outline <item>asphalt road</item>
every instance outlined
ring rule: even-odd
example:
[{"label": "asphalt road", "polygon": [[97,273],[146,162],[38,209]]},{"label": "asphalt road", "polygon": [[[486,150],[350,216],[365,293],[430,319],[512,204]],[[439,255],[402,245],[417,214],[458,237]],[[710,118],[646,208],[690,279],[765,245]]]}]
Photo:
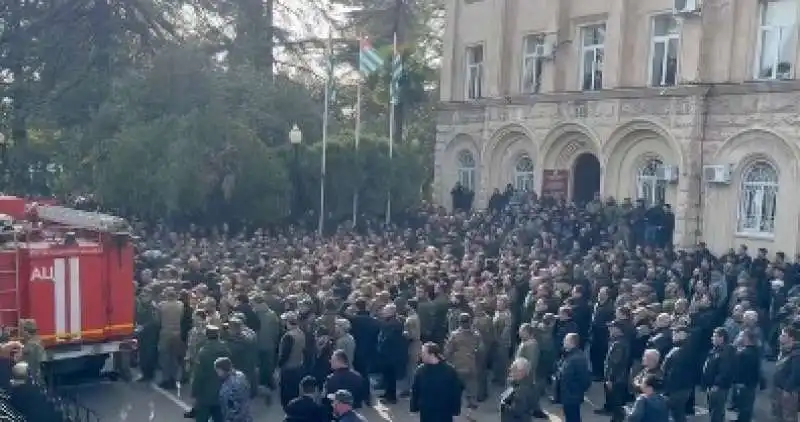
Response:
[{"label": "asphalt road", "polygon": [[[183,420],[183,412],[190,407],[191,401],[186,391],[182,390],[174,393],[165,391],[152,384],[116,382],[86,382],[66,389],[66,393],[74,397],[82,404],[91,409],[100,417],[102,422],[175,422]],[[373,409],[365,409],[362,413],[369,421],[406,422],[418,421],[417,417],[408,412],[408,401],[402,399],[398,404],[387,407],[380,404]],[[587,400],[583,407],[583,421],[588,422],[607,422],[609,417],[595,415],[592,411],[594,407],[601,405],[603,396],[601,385],[596,383],[587,396]],[[261,399],[253,400],[252,411],[256,421],[277,422],[283,420],[283,413],[277,403],[267,407]],[[496,399],[484,402],[474,415],[474,419],[480,422],[499,422]],[[757,398],[755,421],[769,420],[769,401],[765,393],[760,393]],[[548,402],[543,400],[543,407],[550,416],[550,422],[563,422],[560,410]],[[705,408],[700,407],[697,415],[692,420],[701,421],[709,420]],[[701,406],[705,401],[701,394],[696,402]],[[499,391],[495,391],[494,397],[499,396]]]}]

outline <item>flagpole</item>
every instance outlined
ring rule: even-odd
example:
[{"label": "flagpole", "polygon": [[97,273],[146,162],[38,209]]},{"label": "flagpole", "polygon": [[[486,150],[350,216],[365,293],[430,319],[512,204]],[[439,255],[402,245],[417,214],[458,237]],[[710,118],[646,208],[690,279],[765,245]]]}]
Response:
[{"label": "flagpole", "polygon": [[392,74],[390,81],[390,94],[389,127],[389,147],[388,152],[390,164],[390,170],[389,187],[387,197],[386,220],[387,225],[391,222],[392,202],[391,204],[392,195],[393,167],[393,148],[395,132],[395,119],[396,97],[397,93],[393,91],[397,88],[394,83],[394,63],[397,53],[397,35],[395,31],[393,35]]},{"label": "flagpole", "polygon": [[[356,111],[355,134],[354,138],[356,158],[358,163],[358,159],[361,127],[362,89],[362,77],[360,74],[359,76],[357,88]],[[356,185],[353,194],[352,215],[353,228],[357,226],[359,190],[360,185]]]},{"label": "flagpole", "polygon": [[326,171],[327,139],[328,135],[329,101],[332,73],[331,65],[332,55],[332,28],[329,29],[327,48],[326,51],[326,64],[327,72],[325,85],[324,100],[323,125],[322,130],[322,152],[320,180],[320,203],[319,210],[318,233],[321,237],[323,235],[325,214],[325,193]]}]

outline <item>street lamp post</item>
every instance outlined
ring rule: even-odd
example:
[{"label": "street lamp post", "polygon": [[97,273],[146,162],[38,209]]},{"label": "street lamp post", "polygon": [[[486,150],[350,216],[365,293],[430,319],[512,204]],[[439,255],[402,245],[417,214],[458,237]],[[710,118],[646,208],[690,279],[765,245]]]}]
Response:
[{"label": "street lamp post", "polygon": [[302,209],[303,208],[302,203],[301,180],[299,158],[299,151],[303,135],[299,127],[295,124],[289,132],[289,137],[293,151],[293,167],[292,171],[294,181],[292,213],[295,221],[300,221]]}]

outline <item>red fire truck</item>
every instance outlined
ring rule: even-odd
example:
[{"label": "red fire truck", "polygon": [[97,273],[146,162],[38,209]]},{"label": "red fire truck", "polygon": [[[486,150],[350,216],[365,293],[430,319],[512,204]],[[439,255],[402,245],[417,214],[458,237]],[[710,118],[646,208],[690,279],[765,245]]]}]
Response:
[{"label": "red fire truck", "polygon": [[19,336],[20,320],[33,319],[47,352],[47,373],[108,370],[111,364],[116,371],[126,364],[125,354],[134,347],[134,317],[133,250],[127,223],[124,219],[100,213],[81,211],[61,206],[30,203],[21,198],[0,195],[0,301],[0,325],[13,337]]}]

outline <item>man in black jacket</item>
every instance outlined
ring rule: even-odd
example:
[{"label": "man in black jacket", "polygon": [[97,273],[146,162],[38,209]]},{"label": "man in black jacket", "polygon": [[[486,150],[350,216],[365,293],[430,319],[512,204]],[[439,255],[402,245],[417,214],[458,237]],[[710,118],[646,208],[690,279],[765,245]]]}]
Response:
[{"label": "man in black jacket", "polygon": [[722,326],[713,330],[712,341],[713,348],[708,354],[703,368],[702,383],[708,394],[709,422],[724,422],[726,414],[726,403],[730,389],[733,384],[736,358],[736,351],[729,343],[727,331]]},{"label": "man in black jacket", "polygon": [[619,321],[614,321],[609,326],[611,342],[604,364],[604,386],[606,406],[606,411],[611,414],[611,422],[621,422],[625,418],[625,414],[623,406],[627,395],[627,386],[629,378],[629,358],[630,348],[623,332],[623,324]]},{"label": "man in black jacket", "polygon": [[330,416],[326,409],[315,400],[317,382],[315,378],[311,376],[306,376],[301,381],[299,386],[300,396],[291,400],[285,408],[286,415],[285,422],[314,422],[330,420]]},{"label": "man in black jacket", "polygon": [[367,309],[367,302],[362,297],[355,301],[356,314],[349,318],[351,325],[350,331],[354,338],[356,343],[355,354],[352,364],[354,370],[368,380],[375,361],[376,347],[379,330],[379,321],[372,317]]},{"label": "man in black jacket", "polygon": [[664,379],[663,384],[664,392],[667,397],[669,409],[674,422],[686,422],[687,418],[686,406],[690,396],[694,394],[694,377],[692,373],[693,352],[687,343],[688,335],[686,327],[680,326],[675,328],[672,335],[674,346],[664,357],[661,367]]},{"label": "man in black jacket", "polygon": [[751,422],[753,417],[753,413],[756,394],[757,389],[763,378],[761,370],[761,355],[758,345],[758,340],[755,333],[751,330],[745,330],[740,333],[741,343],[736,353],[736,369],[734,403],[738,411],[738,415],[737,422]]},{"label": "man in black jacket", "polygon": [[414,374],[410,397],[410,413],[419,413],[419,422],[452,422],[455,416],[460,415],[462,393],[464,388],[455,369],[444,360],[442,350],[436,343],[429,342],[422,345],[421,356],[422,364],[418,366]]},{"label": "man in black jacket", "polygon": [[397,378],[401,374],[407,359],[407,341],[403,335],[404,329],[403,323],[397,318],[395,305],[390,304],[385,306],[382,312],[383,319],[378,337],[377,350],[385,392],[382,397],[387,403],[392,404],[397,402],[397,394],[396,390]]},{"label": "man in black jacket", "polygon": [[[362,407],[369,395],[365,389],[366,383],[361,375],[349,368],[349,360],[346,354],[343,350],[337,350],[332,353],[330,360],[332,371],[325,381],[323,389],[323,397],[341,390],[346,390],[352,393],[353,399],[353,408],[358,409]],[[332,404],[326,399],[322,399],[327,405]]]}]

